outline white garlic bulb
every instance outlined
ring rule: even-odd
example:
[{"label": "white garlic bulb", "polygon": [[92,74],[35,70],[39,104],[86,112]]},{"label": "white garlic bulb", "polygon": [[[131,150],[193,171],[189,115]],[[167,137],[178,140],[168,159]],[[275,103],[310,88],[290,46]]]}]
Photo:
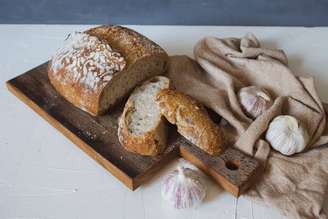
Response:
[{"label": "white garlic bulb", "polygon": [[300,123],[295,117],[287,115],[283,115],[275,118],[270,124],[268,129],[266,133],[266,139],[271,145],[274,149],[280,152],[285,155],[291,155],[303,151],[307,144],[309,139],[309,136],[305,129],[302,127]]},{"label": "white garlic bulb", "polygon": [[178,169],[169,174],[163,181],[161,193],[164,200],[168,201],[172,206],[178,209],[194,207],[201,203],[204,198],[206,194],[205,186],[201,183],[200,177],[196,171],[188,168],[178,167]]},{"label": "white garlic bulb", "polygon": [[273,104],[273,100],[272,99],[266,90],[263,89],[256,86],[251,86],[247,87],[241,88],[238,94],[239,101],[242,107],[246,114],[252,118],[256,118],[259,116],[265,111]]}]

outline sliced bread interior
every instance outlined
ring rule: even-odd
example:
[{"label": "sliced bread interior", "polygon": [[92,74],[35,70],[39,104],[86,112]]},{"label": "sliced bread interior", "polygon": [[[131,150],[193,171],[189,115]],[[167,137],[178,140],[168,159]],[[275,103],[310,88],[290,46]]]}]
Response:
[{"label": "sliced bread interior", "polygon": [[135,89],[129,98],[125,106],[122,114],[119,120],[119,126],[118,131],[119,141],[126,150],[143,155],[158,155],[165,149],[167,137],[167,127],[166,120],[161,116],[159,107],[155,100],[157,93],[163,89],[166,89],[170,87],[170,83],[169,79],[163,76],[156,76],[145,82],[139,87]]},{"label": "sliced bread interior", "polygon": [[110,81],[104,89],[100,99],[99,106],[99,112],[104,113],[119,100],[131,91],[135,86],[139,84],[146,79],[148,79],[156,75],[163,73],[166,64],[164,56],[154,56],[152,57],[148,57],[138,60],[133,66],[128,69],[123,71]]}]

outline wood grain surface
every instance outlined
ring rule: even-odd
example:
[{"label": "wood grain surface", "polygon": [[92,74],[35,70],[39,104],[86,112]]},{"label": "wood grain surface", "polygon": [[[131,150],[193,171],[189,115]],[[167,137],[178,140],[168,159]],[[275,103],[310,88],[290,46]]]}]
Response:
[{"label": "wood grain surface", "polygon": [[162,155],[153,157],[137,155],[129,152],[123,149],[118,140],[117,133],[117,121],[122,111],[123,103],[120,104],[108,113],[106,115],[94,117],[73,106],[58,94],[49,82],[47,75],[47,62],[37,67],[7,82],[7,86],[9,90],[73,142],[92,158],[100,164],[128,187],[133,190],[153,176],[163,165],[167,164],[170,160],[179,156],[179,152],[186,159],[193,163],[214,178],[222,187],[233,195],[238,196],[248,188],[259,174],[254,174],[260,172],[260,164],[254,159],[232,148],[227,149],[222,155],[216,157],[210,156],[191,144],[182,137],[177,134],[172,127],[168,146]]},{"label": "wood grain surface", "polygon": [[219,184],[227,191],[228,191],[237,197],[239,196],[249,188],[261,174],[261,168],[260,163],[256,160],[246,155],[238,150],[233,148],[229,148],[223,152],[223,154],[219,156],[210,156],[201,150],[197,147],[192,145],[185,139],[179,139],[177,144],[179,144],[180,152],[181,156],[185,159],[192,163],[199,168],[212,177]]}]

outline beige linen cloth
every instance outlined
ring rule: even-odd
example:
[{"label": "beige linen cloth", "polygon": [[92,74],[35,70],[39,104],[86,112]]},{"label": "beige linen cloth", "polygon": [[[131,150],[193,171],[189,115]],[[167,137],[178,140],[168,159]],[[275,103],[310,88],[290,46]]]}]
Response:
[{"label": "beige linen cloth", "polygon": [[[174,56],[170,58],[170,65],[168,71],[168,75],[177,89],[193,97],[223,117],[227,121],[224,125],[231,144],[237,148],[261,161],[265,168],[264,177],[245,195],[268,205],[277,207],[286,215],[291,218],[311,219],[316,218],[326,218],[323,207],[328,180],[328,147],[320,145],[328,142],[326,127],[326,115],[319,97],[315,89],[313,78],[296,77],[288,66],[286,54],[281,50],[263,49],[256,37],[249,33],[245,37],[221,39],[210,37],[204,38],[195,45],[194,52],[196,62],[186,56]],[[262,137],[273,117],[284,114],[292,115],[299,119],[306,128],[310,136],[306,152],[288,157],[274,151]],[[275,99],[274,103],[270,109],[253,121],[244,114],[238,102],[237,95],[240,88],[251,85],[255,85],[265,88]]]}]

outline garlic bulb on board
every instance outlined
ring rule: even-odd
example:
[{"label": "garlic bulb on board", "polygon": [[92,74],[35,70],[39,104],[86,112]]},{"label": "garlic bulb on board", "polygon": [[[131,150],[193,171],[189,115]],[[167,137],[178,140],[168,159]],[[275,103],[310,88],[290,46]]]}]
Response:
[{"label": "garlic bulb on board", "polygon": [[269,125],[269,127],[266,133],[266,139],[271,145],[274,149],[280,152],[285,155],[291,155],[303,151],[307,144],[309,139],[309,136],[305,129],[302,127],[300,123],[295,117],[287,115],[283,115],[281,116],[277,116]]},{"label": "garlic bulb on board", "polygon": [[194,207],[201,203],[204,198],[206,194],[205,186],[202,183],[199,176],[196,171],[191,169],[182,167],[178,167],[178,169],[172,172],[167,176],[165,178],[163,182],[162,187],[161,193],[164,200],[168,201],[172,206],[178,209]]},{"label": "garlic bulb on board", "polygon": [[247,87],[241,88],[238,94],[239,101],[242,107],[246,114],[252,118],[255,118],[259,116],[270,107],[273,103],[273,101],[267,91],[262,88],[255,86],[251,86]]}]

